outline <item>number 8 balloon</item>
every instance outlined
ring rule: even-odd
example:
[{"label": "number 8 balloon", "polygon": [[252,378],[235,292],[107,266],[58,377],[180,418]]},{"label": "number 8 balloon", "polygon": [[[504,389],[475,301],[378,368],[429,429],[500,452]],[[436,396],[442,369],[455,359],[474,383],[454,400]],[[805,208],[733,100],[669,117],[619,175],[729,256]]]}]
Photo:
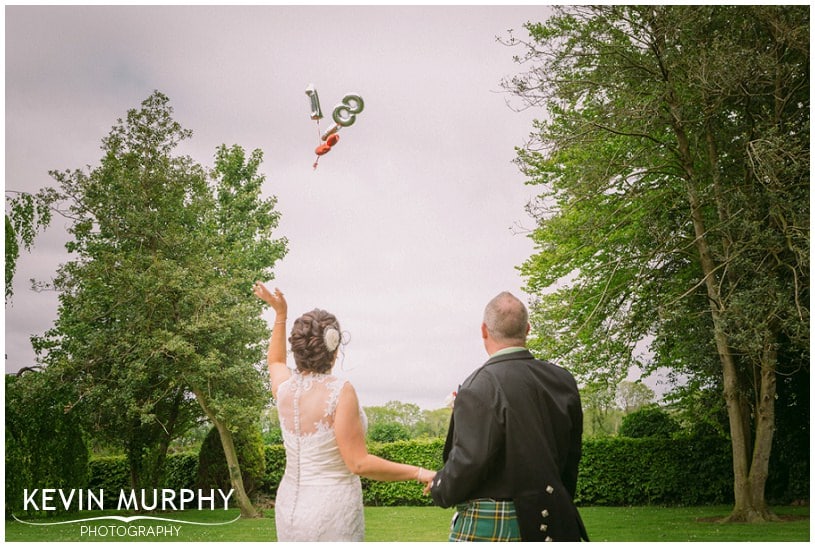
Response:
[{"label": "number 8 balloon", "polygon": [[[332,113],[333,120],[339,125],[343,127],[350,127],[356,120],[356,114],[359,114],[364,108],[364,102],[358,94],[351,93],[344,96],[341,103],[336,106]],[[352,104],[349,105],[349,100]],[[344,112],[347,115],[343,116]]]},{"label": "number 8 balloon", "polygon": [[[336,133],[343,127],[349,127],[355,123],[357,114],[361,113],[364,108],[364,102],[361,96],[355,93],[349,93],[344,96],[342,100],[332,111],[332,118],[335,124],[320,136],[320,140],[326,142],[320,145],[314,150],[318,157],[325,154],[339,141],[339,135]],[[311,112],[311,119],[316,121],[319,135],[319,120],[323,117],[317,92],[313,84],[310,84],[305,91],[310,100]],[[317,164],[315,160],[314,167],[316,170]]]}]

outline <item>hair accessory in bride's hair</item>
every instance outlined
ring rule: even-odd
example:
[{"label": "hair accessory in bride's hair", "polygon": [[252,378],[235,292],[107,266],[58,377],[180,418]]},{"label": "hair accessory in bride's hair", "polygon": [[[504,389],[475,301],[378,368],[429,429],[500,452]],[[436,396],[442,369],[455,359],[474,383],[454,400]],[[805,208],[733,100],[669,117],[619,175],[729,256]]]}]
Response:
[{"label": "hair accessory in bride's hair", "polygon": [[340,342],[340,334],[337,329],[330,327],[324,331],[324,342],[330,353],[336,350]]}]

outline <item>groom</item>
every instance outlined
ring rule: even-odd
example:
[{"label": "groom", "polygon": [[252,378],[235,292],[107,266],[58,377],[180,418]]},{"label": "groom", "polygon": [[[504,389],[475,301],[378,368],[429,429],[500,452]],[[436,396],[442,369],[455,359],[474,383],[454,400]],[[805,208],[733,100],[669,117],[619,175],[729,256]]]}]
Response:
[{"label": "groom", "polygon": [[430,485],[430,491],[435,503],[443,507],[456,506],[449,541],[573,541],[588,540],[584,525],[573,502],[581,453],[582,411],[576,382],[569,372],[553,364],[535,359],[524,346],[530,328],[525,305],[510,293],[503,292],[490,301],[485,310],[481,331],[489,360],[465,380],[458,390],[443,454],[444,465]]}]

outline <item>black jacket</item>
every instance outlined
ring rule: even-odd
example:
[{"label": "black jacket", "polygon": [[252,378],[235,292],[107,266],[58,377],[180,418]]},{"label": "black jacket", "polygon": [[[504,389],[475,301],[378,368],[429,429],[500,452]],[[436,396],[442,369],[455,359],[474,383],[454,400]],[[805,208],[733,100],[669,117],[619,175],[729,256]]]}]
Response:
[{"label": "black jacket", "polygon": [[576,541],[588,539],[581,519],[573,502],[581,453],[582,411],[578,389],[574,378],[568,371],[551,363],[535,359],[529,351],[523,350],[493,357],[466,379],[458,391],[443,454],[444,465],[433,481],[431,494],[436,504],[446,508],[476,498],[511,499],[515,502],[521,534],[524,541]]}]

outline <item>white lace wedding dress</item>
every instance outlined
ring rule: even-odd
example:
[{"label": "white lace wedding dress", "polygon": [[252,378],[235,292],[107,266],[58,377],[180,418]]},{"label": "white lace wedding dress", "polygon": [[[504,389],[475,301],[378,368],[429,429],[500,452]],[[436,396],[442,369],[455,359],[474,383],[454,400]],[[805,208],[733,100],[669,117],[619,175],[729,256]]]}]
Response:
[{"label": "white lace wedding dress", "polygon": [[[363,541],[364,522],[361,483],[359,478],[348,470],[339,452],[334,431],[334,419],[341,388],[347,382],[329,374],[302,374],[294,372],[291,378],[280,385],[277,394],[277,405],[286,453],[286,469],[278,489],[275,506],[275,516],[278,541]],[[360,407],[363,427],[367,426],[364,413]]]}]

